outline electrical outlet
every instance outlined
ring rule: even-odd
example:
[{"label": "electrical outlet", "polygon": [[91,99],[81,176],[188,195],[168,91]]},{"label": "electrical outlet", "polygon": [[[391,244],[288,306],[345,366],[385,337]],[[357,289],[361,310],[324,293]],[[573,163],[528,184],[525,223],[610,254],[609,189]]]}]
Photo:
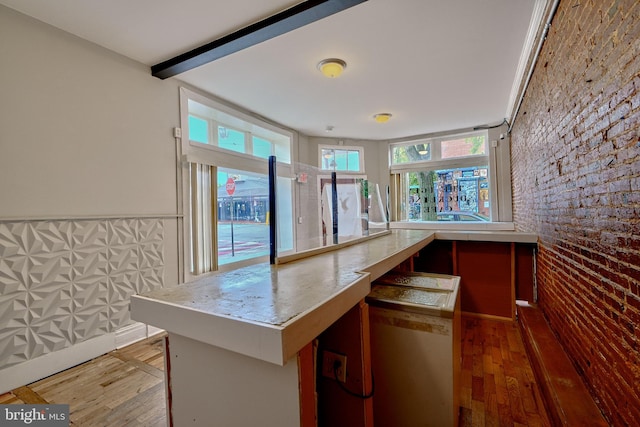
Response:
[{"label": "electrical outlet", "polygon": [[337,378],[341,382],[346,383],[346,362],[347,360],[346,355],[343,355],[336,353],[328,351],[323,351],[322,368],[322,373],[324,377],[332,378],[333,379]]}]

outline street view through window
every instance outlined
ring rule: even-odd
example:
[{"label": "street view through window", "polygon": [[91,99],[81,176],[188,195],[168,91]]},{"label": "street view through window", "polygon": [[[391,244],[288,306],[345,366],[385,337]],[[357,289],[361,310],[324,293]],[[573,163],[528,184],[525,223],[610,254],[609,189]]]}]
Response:
[{"label": "street view through window", "polygon": [[490,185],[486,138],[486,135],[474,135],[456,139],[426,140],[416,143],[392,146],[391,153],[392,168],[400,174],[400,207],[402,220],[411,221],[490,221]]}]

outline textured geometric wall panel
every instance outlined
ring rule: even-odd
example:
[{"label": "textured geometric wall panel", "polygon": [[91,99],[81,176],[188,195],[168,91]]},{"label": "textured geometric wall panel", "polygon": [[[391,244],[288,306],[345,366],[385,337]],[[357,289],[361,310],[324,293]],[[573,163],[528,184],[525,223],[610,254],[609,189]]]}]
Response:
[{"label": "textured geometric wall panel", "polygon": [[164,224],[162,219],[130,219],[97,220],[25,221],[0,223],[0,370],[5,368],[116,330],[131,323],[129,315],[129,297],[133,294],[157,289],[163,286],[164,259],[163,254]]}]

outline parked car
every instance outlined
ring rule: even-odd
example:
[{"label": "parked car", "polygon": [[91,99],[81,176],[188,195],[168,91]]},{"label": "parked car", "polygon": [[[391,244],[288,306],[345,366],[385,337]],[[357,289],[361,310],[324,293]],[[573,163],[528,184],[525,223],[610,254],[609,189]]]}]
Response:
[{"label": "parked car", "polygon": [[490,220],[488,217],[478,213],[473,212],[455,211],[449,211],[445,212],[437,212],[437,221],[461,221],[463,222],[474,221],[488,222]]}]

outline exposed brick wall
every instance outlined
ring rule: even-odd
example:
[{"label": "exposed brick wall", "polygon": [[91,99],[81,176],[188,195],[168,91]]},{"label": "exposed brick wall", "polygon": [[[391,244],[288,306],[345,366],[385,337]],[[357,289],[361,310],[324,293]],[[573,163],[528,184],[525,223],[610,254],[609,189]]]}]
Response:
[{"label": "exposed brick wall", "polygon": [[636,0],[561,0],[511,135],[514,220],[518,230],[536,232],[540,235],[537,278],[540,304],[558,337],[587,383],[603,412],[613,425],[639,425],[640,421],[640,2]]}]

